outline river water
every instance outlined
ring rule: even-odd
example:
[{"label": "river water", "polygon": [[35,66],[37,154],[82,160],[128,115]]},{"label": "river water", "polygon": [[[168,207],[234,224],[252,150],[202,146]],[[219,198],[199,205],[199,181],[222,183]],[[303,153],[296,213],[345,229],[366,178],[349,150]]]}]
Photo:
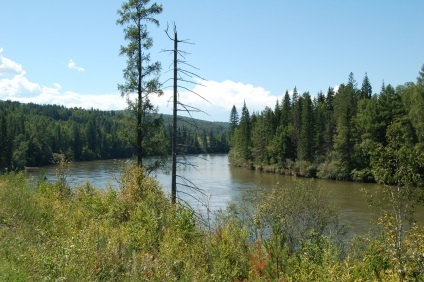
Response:
[{"label": "river water", "polygon": [[[212,211],[225,208],[229,202],[240,200],[243,193],[258,189],[268,189],[276,185],[288,185],[295,180],[295,177],[254,171],[230,166],[227,154],[215,154],[211,155],[196,155],[185,157],[193,166],[183,166],[179,168],[179,174],[188,179],[203,191],[206,196],[194,194],[204,202],[208,202],[208,206]],[[313,180],[301,178],[297,178],[297,181],[312,181],[314,185],[322,185],[329,190],[332,202],[334,202],[339,212],[341,222],[356,233],[364,233],[373,226],[371,220],[376,218],[375,214],[366,201],[364,190],[374,193],[378,188],[378,184],[335,181],[317,179]],[[108,184],[118,188],[119,167],[129,160],[102,160],[89,162],[78,162],[70,164],[66,173],[68,182],[73,186],[83,183],[88,180],[96,188],[106,189]],[[27,170],[28,175],[35,178],[44,174],[48,181],[56,181],[57,166],[52,165],[36,169]],[[178,195],[190,204],[193,208],[204,211],[205,209],[199,202],[183,193],[194,193],[181,185],[177,189],[183,191]],[[164,187],[165,192],[170,193],[171,181],[171,175],[161,172],[153,174]],[[417,213],[417,218],[420,223],[424,222],[424,209],[420,208]]]}]

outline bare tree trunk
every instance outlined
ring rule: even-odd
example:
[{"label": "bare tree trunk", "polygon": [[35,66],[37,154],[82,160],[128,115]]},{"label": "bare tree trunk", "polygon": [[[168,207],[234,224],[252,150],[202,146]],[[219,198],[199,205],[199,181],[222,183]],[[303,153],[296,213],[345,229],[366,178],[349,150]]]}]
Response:
[{"label": "bare tree trunk", "polygon": [[[174,57],[173,88],[173,118],[172,141],[171,151],[172,156],[171,199],[173,204],[175,204],[177,200],[177,184],[181,185],[192,190],[195,193],[199,193],[205,196],[204,192],[188,179],[180,175],[177,175],[177,158],[178,154],[177,131],[178,110],[179,112],[178,106],[181,106],[183,110],[191,116],[191,112],[204,112],[199,109],[185,104],[178,100],[178,86],[194,94],[208,102],[206,99],[194,91],[184,86],[178,85],[178,81],[200,85],[202,85],[194,81],[189,81],[193,76],[203,80],[200,76],[190,71],[178,68],[178,64],[182,63],[182,64],[195,68],[183,60],[179,60],[178,55],[183,57],[187,53],[178,49],[178,42],[191,44],[184,40],[178,40],[177,35],[176,27],[174,23],[174,36],[172,39],[168,32],[168,27],[165,31],[169,39],[174,42],[174,46],[173,50],[165,50],[173,53]],[[195,195],[180,190],[179,192],[187,195],[201,202]],[[183,162],[184,165],[195,166],[187,162]],[[177,183],[177,176],[182,182],[183,183]],[[182,78],[181,76],[189,77],[189,79]],[[185,201],[179,198],[179,200]]]},{"label": "bare tree trunk", "polygon": [[177,74],[177,50],[178,46],[177,33],[175,30],[174,35],[174,72],[173,89],[174,93],[173,108],[173,122],[172,145],[172,203],[175,204],[176,202],[176,168],[177,146],[176,139],[177,129]]},{"label": "bare tree trunk", "polygon": [[[138,90],[137,111],[137,162],[139,166],[142,166],[142,111],[142,63],[141,38],[138,38],[138,63],[137,61],[138,67]],[[141,23],[139,19],[138,26],[138,32],[140,35],[141,29],[140,31]]]}]

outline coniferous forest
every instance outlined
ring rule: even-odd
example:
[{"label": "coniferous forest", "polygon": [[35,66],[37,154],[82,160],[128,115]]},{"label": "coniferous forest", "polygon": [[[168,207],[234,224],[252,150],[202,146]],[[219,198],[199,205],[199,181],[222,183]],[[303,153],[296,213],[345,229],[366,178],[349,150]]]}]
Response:
[{"label": "coniferous forest", "polygon": [[[66,159],[76,161],[85,161],[101,159],[126,158],[133,157],[134,151],[128,131],[127,111],[114,111],[86,110],[79,108],[67,108],[62,106],[50,105],[25,104],[11,101],[0,101],[0,171],[18,170],[27,167],[40,166],[58,162],[63,154]],[[227,130],[228,125],[225,123],[200,121],[182,118],[178,131],[178,141],[181,146],[181,153],[185,154],[204,153],[228,153]],[[149,155],[159,155],[170,151],[171,129],[170,116],[161,116],[161,131],[159,141],[161,145],[157,151],[152,151]]]},{"label": "coniferous forest", "polygon": [[[231,147],[229,158],[233,165],[287,174],[331,179],[370,182],[378,181],[378,168],[382,161],[389,153],[391,148],[401,149],[404,153],[423,159],[424,152],[424,65],[415,83],[409,82],[395,87],[383,82],[379,90],[374,92],[366,73],[360,85],[351,72],[346,83],[341,84],[337,91],[330,87],[326,93],[319,92],[314,98],[308,91],[300,95],[295,88],[291,96],[287,90],[282,101],[277,101],[274,109],[266,108],[261,112],[249,113],[245,103],[240,115],[234,106],[230,115]],[[414,170],[419,175],[423,175],[423,168],[417,160]]]}]

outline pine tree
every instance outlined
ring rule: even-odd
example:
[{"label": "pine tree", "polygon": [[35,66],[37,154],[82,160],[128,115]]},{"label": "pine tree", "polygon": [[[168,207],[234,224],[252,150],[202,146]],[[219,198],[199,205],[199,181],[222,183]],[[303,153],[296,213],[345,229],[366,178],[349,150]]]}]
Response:
[{"label": "pine tree", "polygon": [[233,134],[236,127],[238,126],[239,122],[239,116],[236,108],[234,104],[233,106],[230,115],[230,122],[229,120],[230,126],[230,134]]},{"label": "pine tree", "polygon": [[419,76],[417,78],[417,84],[424,88],[424,64],[423,64],[420,71],[419,72]]},{"label": "pine tree", "polygon": [[[159,27],[159,21],[153,17],[162,12],[162,6],[155,3],[148,7],[149,0],[128,0],[128,2],[123,3],[121,8],[118,12],[119,17],[117,24],[124,26],[125,39],[129,42],[127,46],[121,46],[120,54],[127,56],[127,67],[123,70],[126,83],[118,86],[122,96],[127,96],[130,109],[134,115],[135,120],[136,140],[132,141],[137,153],[137,162],[142,167],[142,160],[148,153],[148,147],[154,145],[151,144],[152,136],[157,133],[161,125],[161,116],[154,115],[157,110],[151,103],[148,95],[152,93],[163,94],[159,87],[159,83],[157,75],[161,68],[159,61],[149,65],[150,55],[146,52],[153,46],[153,41],[147,30],[147,23],[152,23]],[[137,98],[135,102],[131,102],[127,95],[132,93],[137,93]],[[157,76],[150,80],[146,80],[148,76]]]},{"label": "pine tree", "polygon": [[291,136],[292,138],[292,123],[291,100],[288,91],[286,92],[281,105],[281,109],[280,120],[276,130],[274,143],[276,144],[277,155],[277,159],[280,164],[285,163],[286,159],[294,159],[293,151],[292,142]]},{"label": "pine tree", "polygon": [[251,159],[250,151],[251,135],[251,124],[250,115],[245,102],[244,102],[242,110],[242,114],[240,119],[238,141],[240,145],[241,143],[240,151],[241,149],[241,155],[244,160],[247,161]]},{"label": "pine tree", "polygon": [[386,136],[386,131],[389,125],[397,119],[404,115],[405,113],[403,106],[402,98],[390,84],[386,86],[383,85],[382,91],[379,93],[377,107],[378,113],[378,117],[377,121],[379,126],[378,131],[379,139],[378,137],[378,142],[385,144]]},{"label": "pine tree", "polygon": [[284,127],[288,127],[292,119],[291,116],[291,101],[289,93],[286,91],[283,102],[282,103],[282,111],[280,121],[280,125],[282,125]]},{"label": "pine tree", "polygon": [[335,159],[338,164],[338,169],[339,169],[337,178],[342,179],[350,179],[350,173],[354,167],[355,157],[354,159],[355,133],[355,119],[357,108],[357,95],[356,81],[354,80],[353,73],[350,73],[348,82],[346,86],[342,84],[339,89],[334,101],[334,110],[336,125],[336,131],[334,139],[334,147]]},{"label": "pine tree", "polygon": [[370,99],[372,95],[372,87],[368,78],[368,77],[366,72],[362,83],[361,92],[361,98],[364,99]]},{"label": "pine tree", "polygon": [[298,158],[300,140],[301,138],[301,129],[302,119],[301,121],[302,115],[302,108],[303,98],[298,96],[298,92],[295,86],[293,93],[292,104],[292,116],[293,126],[292,135],[293,153],[294,159]]},{"label": "pine tree", "polygon": [[281,106],[277,98],[276,104],[274,110],[273,117],[273,133],[275,133],[276,129],[278,126],[280,122],[281,118],[281,112],[282,114]]},{"label": "pine tree", "polygon": [[311,99],[309,92],[304,92],[302,99],[301,121],[300,136],[298,154],[298,159],[300,160],[311,161],[313,154],[313,148],[314,126],[313,107]]},{"label": "pine tree", "polygon": [[327,114],[324,94],[320,91],[317,96],[317,99],[314,99],[314,126],[315,130],[314,143],[314,152],[313,154],[315,158],[318,157],[325,156],[325,141],[326,119],[326,114]]}]

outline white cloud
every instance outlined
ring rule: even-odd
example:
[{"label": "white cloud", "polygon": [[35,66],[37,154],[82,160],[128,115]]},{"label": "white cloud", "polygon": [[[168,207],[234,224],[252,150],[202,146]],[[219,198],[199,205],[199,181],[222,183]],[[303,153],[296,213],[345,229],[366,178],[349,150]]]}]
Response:
[{"label": "white cloud", "polygon": [[6,58],[1,55],[2,49],[0,49],[0,57],[2,74],[8,74],[10,76],[0,79],[0,100],[11,100],[26,103],[32,102],[39,104],[52,104],[63,105],[67,107],[96,108],[94,109],[109,110],[120,110],[125,109],[126,105],[125,99],[120,97],[120,93],[103,95],[85,94],[81,94],[69,91],[62,91],[62,86],[58,83],[53,83],[52,87],[29,81],[25,74],[26,74],[21,65],[16,63],[11,60]]},{"label": "white cloud", "polygon": [[67,66],[68,66],[69,69],[74,69],[80,72],[84,72],[85,70],[84,68],[77,66],[75,62],[71,59],[70,60]]},{"label": "white cloud", "polygon": [[[213,81],[205,81],[201,83],[205,86],[195,86],[193,89],[199,96],[188,91],[180,91],[180,101],[190,106],[198,108],[206,112],[209,116],[202,114],[194,114],[194,118],[222,121],[228,121],[232,106],[235,105],[240,113],[244,100],[250,112],[257,111],[261,111],[267,106],[273,108],[277,99],[281,100],[283,95],[277,96],[271,95],[270,92],[259,86],[226,80],[221,82]],[[20,65],[8,59],[1,57],[7,61],[8,66],[16,66],[6,68],[17,70],[14,72],[8,72],[14,75],[10,78],[0,79],[0,99],[5,100],[9,99],[26,103],[31,102],[39,104],[56,104],[68,107],[94,108],[104,110],[121,110],[127,108],[126,99],[121,97],[119,93],[110,93],[102,95],[84,94],[64,90],[59,83],[53,83],[52,86],[47,86],[37,83],[29,81],[25,76],[25,72]],[[171,114],[172,110],[172,91],[166,91],[161,98],[151,94],[150,98],[155,106],[159,106],[159,112]],[[71,67],[77,67],[72,60],[70,60]],[[199,97],[200,96],[204,97],[207,101]]]},{"label": "white cloud", "polygon": [[[192,90],[199,95],[197,95],[188,91],[180,91],[180,101],[190,106],[198,108],[212,115],[217,112],[221,114],[228,113],[228,117],[232,107],[234,104],[240,112],[245,100],[245,102],[250,111],[261,111],[267,106],[273,108],[275,105],[277,98],[281,100],[282,96],[274,96],[268,91],[261,87],[228,80],[222,82],[212,81],[206,81],[201,83],[205,86],[197,86]],[[172,107],[171,99],[172,95],[172,91],[166,91],[162,97],[151,96],[151,99],[154,104],[159,106],[160,112],[168,112]],[[227,115],[223,118],[218,116],[214,119],[227,120]],[[206,101],[198,96],[202,96]]]},{"label": "white cloud", "polygon": [[41,91],[41,88],[39,84],[31,82],[22,74],[17,74],[10,79],[6,78],[0,79],[0,98],[3,99],[22,97],[29,97],[35,95]]},{"label": "white cloud", "polygon": [[1,53],[4,51],[2,50],[4,49],[0,48],[0,76],[4,75],[8,75],[25,74],[21,65],[16,63],[9,59],[4,57]]},{"label": "white cloud", "polygon": [[126,100],[120,97],[119,93],[113,94],[96,95],[92,94],[83,94],[77,93],[70,91],[60,92],[60,88],[56,87],[43,87],[42,92],[38,95],[34,97],[22,98],[18,101],[26,103],[31,102],[39,104],[50,104],[63,105],[67,107],[73,107],[89,109],[92,108],[103,110],[122,110],[126,108]]}]

